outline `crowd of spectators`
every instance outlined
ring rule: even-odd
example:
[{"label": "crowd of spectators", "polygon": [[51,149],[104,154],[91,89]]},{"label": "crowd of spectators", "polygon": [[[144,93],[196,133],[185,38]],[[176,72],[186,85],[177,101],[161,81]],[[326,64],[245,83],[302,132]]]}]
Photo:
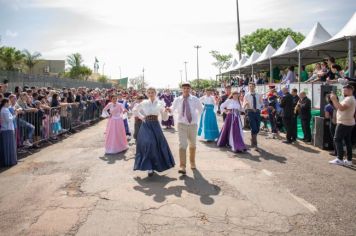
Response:
[{"label": "crowd of spectators", "polygon": [[[349,69],[347,65],[344,68],[336,63],[335,58],[330,57],[319,63],[314,64],[314,68],[313,71],[307,71],[304,65],[301,66],[300,75],[299,75],[294,66],[290,66],[284,70],[280,70],[280,67],[274,67],[272,76],[274,83],[288,84],[297,82],[308,83],[313,83],[318,82],[330,84],[339,83],[345,84],[350,81],[354,81],[355,79],[350,77]],[[266,84],[270,83],[270,72],[266,73],[257,73],[251,77],[249,75],[232,79],[231,84],[235,86],[247,86],[249,82],[253,82],[258,85]]]},{"label": "crowd of spectators", "polygon": [[[63,88],[18,86],[12,91],[9,90],[8,81],[5,80],[0,86],[0,151],[1,156],[6,146],[7,152],[11,144],[4,141],[14,138],[15,149],[14,153],[25,151],[30,148],[39,148],[43,140],[56,140],[60,134],[75,132],[76,125],[83,125],[95,119],[99,119],[101,114],[101,110],[109,101],[112,94],[118,94],[129,103],[133,102],[140,93],[140,92],[133,89],[123,90],[113,88],[111,89],[92,89],[84,87],[72,88]],[[0,163],[0,166],[8,166],[16,163],[10,161],[6,163]],[[0,157],[1,162],[5,162]]]}]

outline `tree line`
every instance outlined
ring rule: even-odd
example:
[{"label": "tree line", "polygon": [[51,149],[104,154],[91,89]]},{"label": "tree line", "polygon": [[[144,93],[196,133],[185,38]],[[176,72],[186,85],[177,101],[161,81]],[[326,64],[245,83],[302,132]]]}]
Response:
[{"label": "tree line", "polygon": [[[0,46],[0,70],[11,71],[17,71],[30,74],[33,74],[33,70],[36,64],[43,60],[41,52],[30,52],[28,49],[20,50],[14,47]],[[90,68],[83,64],[84,62],[82,55],[79,53],[74,53],[67,56],[66,62],[69,68],[63,73],[58,76],[63,77],[82,80],[88,80],[89,76],[92,75],[92,71]],[[109,78],[104,75],[100,75],[98,81],[104,83],[108,82]]]}]

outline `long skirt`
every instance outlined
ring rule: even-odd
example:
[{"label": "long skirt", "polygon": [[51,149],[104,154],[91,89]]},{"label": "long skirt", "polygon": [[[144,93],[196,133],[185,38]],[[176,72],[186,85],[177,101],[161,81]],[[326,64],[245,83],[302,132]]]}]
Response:
[{"label": "long skirt", "polygon": [[214,110],[214,105],[208,104],[204,106],[204,110],[201,116],[200,123],[198,131],[198,136],[208,141],[215,141],[219,136],[219,131],[216,116]]},{"label": "long skirt", "polygon": [[17,149],[16,145],[15,132],[12,130],[3,130],[5,131],[0,131],[0,166],[9,167],[17,164]]},{"label": "long skirt", "polygon": [[122,119],[119,119],[109,118],[107,125],[105,139],[105,153],[108,154],[116,154],[128,149],[128,144],[125,131],[124,123]]},{"label": "long skirt", "polygon": [[173,116],[169,116],[168,120],[166,121],[162,120],[161,122],[162,126],[164,126],[169,127],[174,126],[174,117]]},{"label": "long skirt", "polygon": [[237,152],[246,151],[247,149],[245,144],[244,143],[243,136],[242,123],[240,117],[238,113],[234,112],[235,113],[231,113],[227,114],[224,125],[223,125],[217,144],[219,147],[223,147],[230,146],[233,152]]},{"label": "long skirt", "polygon": [[128,119],[126,118],[122,121],[124,121],[124,124],[126,135],[129,135],[130,137],[131,133],[129,128]]},{"label": "long skirt", "polygon": [[137,139],[138,133],[142,123],[142,120],[138,119],[136,120],[135,118],[134,129],[134,133],[133,135],[134,139]]},{"label": "long skirt", "polygon": [[136,155],[134,167],[134,170],[142,170],[140,171],[152,170],[160,172],[167,170],[175,166],[175,162],[172,154],[166,139],[163,133],[160,125],[158,121],[144,121],[141,126],[138,133],[136,149]]}]

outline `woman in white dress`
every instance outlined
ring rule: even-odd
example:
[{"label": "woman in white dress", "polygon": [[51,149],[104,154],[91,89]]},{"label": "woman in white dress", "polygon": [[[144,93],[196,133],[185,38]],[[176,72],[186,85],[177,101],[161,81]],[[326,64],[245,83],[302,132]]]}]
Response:
[{"label": "woman in white dress", "polygon": [[233,152],[245,152],[247,149],[243,139],[243,132],[242,128],[243,128],[240,116],[240,112],[242,111],[242,107],[240,103],[239,97],[239,93],[236,91],[231,94],[230,98],[225,101],[220,107],[221,111],[226,113],[227,115],[219,137],[217,144],[219,147],[223,147],[230,146]]},{"label": "woman in white dress", "polygon": [[152,177],[155,171],[162,172],[175,166],[175,162],[167,141],[162,131],[160,124],[158,120],[160,114],[163,120],[168,120],[169,115],[165,107],[165,103],[156,98],[156,90],[153,88],[147,88],[147,94],[148,98],[136,106],[134,112],[143,122],[139,130],[137,138],[136,155],[134,167],[134,170],[148,171],[148,176]]}]

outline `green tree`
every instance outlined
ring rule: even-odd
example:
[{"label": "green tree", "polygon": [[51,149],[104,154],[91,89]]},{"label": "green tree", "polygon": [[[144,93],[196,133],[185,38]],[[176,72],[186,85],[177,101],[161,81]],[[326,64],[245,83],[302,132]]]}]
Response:
[{"label": "green tree", "polygon": [[190,84],[193,90],[194,89],[199,89],[214,88],[216,86],[216,82],[213,80],[203,79],[199,79],[199,82],[198,79],[196,79],[191,81],[190,80]]},{"label": "green tree", "polygon": [[[266,47],[269,43],[275,49],[279,48],[285,39],[288,35],[292,37],[294,41],[298,44],[304,40],[305,36],[298,32],[296,32],[289,28],[281,28],[276,30],[270,29],[258,29],[254,32],[248,35],[243,36],[241,40],[241,47],[242,53],[247,53],[245,54],[251,55],[254,50],[258,52],[262,52]],[[239,46],[237,43],[236,48],[237,52],[239,50]]]},{"label": "green tree", "polygon": [[26,49],[24,50],[23,51],[24,57],[24,61],[25,65],[29,68],[29,73],[32,74],[33,67],[38,63],[41,56],[42,56],[41,53],[37,52],[35,52],[32,54]]},{"label": "green tree", "polygon": [[13,47],[1,47],[0,50],[0,59],[3,63],[4,64],[3,69],[11,71],[16,71],[20,69],[24,56],[22,52]]},{"label": "green tree", "polygon": [[68,74],[70,78],[75,79],[82,79],[87,80],[90,75],[92,74],[92,70],[88,67],[82,64],[83,62],[83,60],[81,54],[77,53],[75,53],[68,56],[66,61],[67,63],[70,67],[69,73]]},{"label": "green tree", "polygon": [[80,53],[74,53],[68,56],[67,57],[66,63],[67,61],[67,63],[71,68],[76,67],[81,67],[83,62],[83,61],[82,57]]},{"label": "green tree", "polygon": [[109,77],[105,75],[100,75],[98,79],[98,82],[103,83],[108,83],[109,79]]},{"label": "green tree", "polygon": [[219,69],[219,74],[221,74],[221,70],[223,69],[227,69],[231,64],[232,54],[225,55],[220,53],[221,52],[216,51],[212,50],[214,51],[210,51],[210,53],[215,60],[214,64],[213,62],[212,64]]}]

